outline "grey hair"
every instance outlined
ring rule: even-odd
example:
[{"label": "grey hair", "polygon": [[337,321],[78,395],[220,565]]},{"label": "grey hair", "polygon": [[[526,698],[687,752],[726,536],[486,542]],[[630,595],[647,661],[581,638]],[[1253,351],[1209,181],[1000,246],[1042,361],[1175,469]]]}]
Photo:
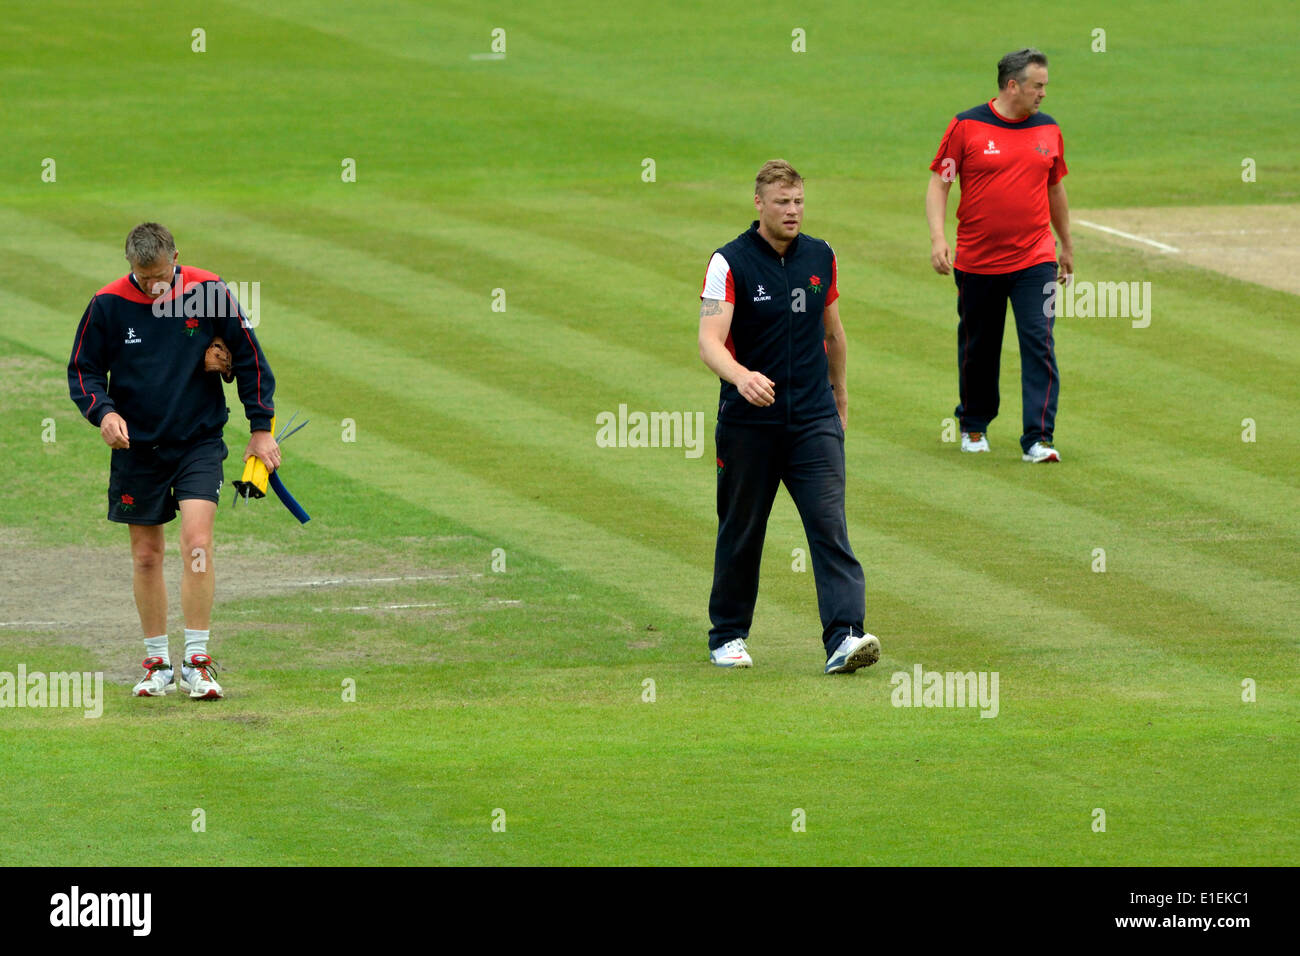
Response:
[{"label": "grey hair", "polygon": [[126,239],[125,248],[125,256],[132,267],[152,265],[165,256],[168,260],[176,250],[173,236],[167,228],[157,222],[146,222],[133,228]]},{"label": "grey hair", "polygon": [[1030,63],[1048,67],[1048,60],[1045,54],[1034,48],[1025,48],[1005,54],[998,62],[998,86],[1000,90],[1005,89],[1010,80],[1015,79],[1019,84],[1025,80],[1026,69]]}]

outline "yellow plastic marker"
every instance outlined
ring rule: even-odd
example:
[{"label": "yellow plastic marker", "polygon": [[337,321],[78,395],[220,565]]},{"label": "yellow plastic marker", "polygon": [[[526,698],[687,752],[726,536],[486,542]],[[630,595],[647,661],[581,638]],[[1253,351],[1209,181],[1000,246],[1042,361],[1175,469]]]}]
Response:
[{"label": "yellow plastic marker", "polygon": [[[265,464],[256,456],[251,456],[246,462],[241,479],[234,482],[237,494],[247,499],[264,497],[267,489],[270,473]],[[275,418],[273,415],[270,431],[274,434],[275,424]]]}]

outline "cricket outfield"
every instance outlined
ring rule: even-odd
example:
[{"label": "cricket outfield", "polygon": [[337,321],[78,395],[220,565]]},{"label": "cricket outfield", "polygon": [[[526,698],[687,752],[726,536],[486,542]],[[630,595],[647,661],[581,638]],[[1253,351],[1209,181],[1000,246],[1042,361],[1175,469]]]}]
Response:
[{"label": "cricket outfield", "polygon": [[[1297,859],[1300,340],[1296,295],[1151,247],[1075,226],[1077,280],[1150,288],[1148,322],[1094,313],[1058,321],[1060,466],[1021,463],[1015,337],[1003,354],[1003,407],[987,455],[961,456],[949,423],[956,400],[954,283],[930,270],[923,203],[928,164],[951,115],[993,97],[997,57],[1031,44],[1052,58],[1047,111],[1062,125],[1072,206],[1127,233],[1120,210],[1215,207],[1217,230],[1239,229],[1234,207],[1296,209],[1297,164],[1284,77],[1298,36],[1289,4],[1081,3],[1013,25],[949,4],[850,5],[659,4],[654,18],[571,2],[521,3],[485,15],[476,4],[232,2],[155,10],[149,5],[41,4],[11,18],[0,38],[0,72],[21,111],[0,154],[0,428],[5,491],[0,520],[0,673],[103,673],[102,715],[71,707],[0,706],[0,864],[138,864],[144,819],[157,838],[201,847],[206,864],[798,864],[1269,865]],[[92,292],[125,273],[121,241],[142,220],[167,223],[186,262],[259,287],[257,333],[277,376],[276,408],[313,421],[285,447],[284,478],[313,519],[301,527],[272,499],[218,511],[213,649],[229,696],[217,704],[129,697],[142,655],[125,530],[104,520],[108,451],[68,398],[65,369],[77,320]],[[705,641],[716,520],[711,429],[718,385],[696,355],[698,293],[710,252],[749,226],[754,171],[771,157],[788,158],[806,178],[806,231],[833,243],[849,354],[848,517],[882,660],[849,678],[826,678],[804,532],[784,491],[770,520],[748,672],[709,667]],[[663,413],[669,441],[608,441],[611,425]],[[238,476],[246,426],[231,385],[226,484]],[[181,570],[172,528],[169,581]]]}]

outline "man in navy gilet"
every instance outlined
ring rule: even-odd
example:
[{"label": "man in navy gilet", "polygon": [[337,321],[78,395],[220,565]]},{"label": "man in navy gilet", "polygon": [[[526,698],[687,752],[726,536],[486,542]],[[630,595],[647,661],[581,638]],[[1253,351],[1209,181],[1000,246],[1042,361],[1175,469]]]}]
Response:
[{"label": "man in navy gilet", "polygon": [[803,180],[788,162],[773,159],[764,165],[756,178],[754,204],[759,217],[750,229],[712,254],[701,295],[699,345],[702,361],[722,379],[716,435],[718,532],[710,609],[709,660],[721,667],[752,667],[747,645],[755,605],[766,526],[779,484],[785,484],[802,518],[812,559],[828,674],[851,672],[874,663],[881,653],[878,638],[864,632],[865,586],[863,571],[849,544],[845,514],[844,429],[847,423],[846,344],[838,309],[837,268],[833,250],[825,241],[800,234],[804,199]]}]

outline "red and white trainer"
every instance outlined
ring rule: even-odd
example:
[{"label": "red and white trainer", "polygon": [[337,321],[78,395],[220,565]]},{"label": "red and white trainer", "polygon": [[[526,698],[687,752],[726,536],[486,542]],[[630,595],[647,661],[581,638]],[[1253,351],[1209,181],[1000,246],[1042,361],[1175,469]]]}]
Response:
[{"label": "red and white trainer", "polygon": [[215,678],[215,674],[218,668],[214,661],[205,653],[200,652],[192,654],[182,667],[179,685],[182,690],[188,691],[191,699],[214,700],[221,699],[223,695],[222,688]]},{"label": "red and white trainer", "polygon": [[143,665],[146,670],[146,675],[134,685],[132,692],[133,696],[145,697],[164,696],[175,689],[174,670],[170,664],[165,662],[161,656],[150,656],[143,661]]},{"label": "red and white trainer", "polygon": [[1040,441],[1034,443],[1022,456],[1023,462],[1038,463],[1060,462],[1060,454],[1050,443]]},{"label": "red and white trainer", "polygon": [[713,664],[722,667],[736,667],[743,668],[752,667],[753,663],[747,649],[745,639],[735,639],[710,652],[710,659]]}]

